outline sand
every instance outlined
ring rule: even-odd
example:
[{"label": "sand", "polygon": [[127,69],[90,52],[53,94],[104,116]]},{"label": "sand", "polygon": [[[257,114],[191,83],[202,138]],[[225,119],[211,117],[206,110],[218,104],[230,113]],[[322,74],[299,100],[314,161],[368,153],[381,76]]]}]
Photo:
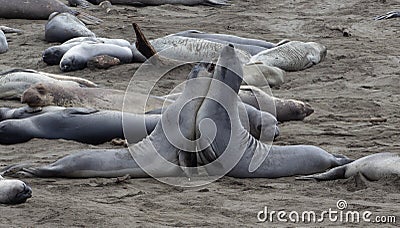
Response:
[{"label": "sand", "polygon": [[[104,20],[102,24],[88,27],[99,36],[114,38],[124,38],[134,42],[132,22],[138,23],[147,37],[151,39],[188,29],[195,29],[211,32],[231,34],[277,42],[283,39],[320,42],[328,47],[327,58],[322,63],[304,71],[287,73],[285,85],[273,90],[273,95],[284,98],[293,98],[309,102],[316,112],[304,121],[280,124],[281,136],[276,140],[276,145],[309,144],[319,146],[332,153],[343,154],[354,159],[377,152],[398,152],[400,147],[400,96],[399,43],[400,27],[399,19],[377,21],[371,20],[374,16],[400,8],[400,1],[371,0],[331,1],[282,0],[278,1],[234,0],[231,6],[216,8],[204,6],[189,7],[169,5],[139,8],[124,6],[115,7],[119,14],[108,15],[100,7],[91,7],[86,11]],[[371,211],[373,215],[395,215],[399,221],[400,204],[399,178],[391,178],[357,187],[354,179],[325,182],[310,182],[296,181],[294,177],[275,179],[239,179],[225,177],[202,188],[186,189],[168,186],[153,179],[131,179],[119,183],[115,179],[50,179],[22,178],[33,187],[33,197],[24,204],[11,206],[0,205],[0,226],[44,227],[67,226],[83,227],[184,226],[269,226],[271,222],[258,222],[256,214],[266,206],[268,210],[303,211],[313,210],[319,213],[328,209],[337,210],[336,201],[347,200],[348,210]],[[0,24],[25,30],[22,35],[7,34],[10,51],[0,56],[0,68],[19,67],[60,74],[59,66],[47,66],[41,60],[41,51],[52,45],[44,41],[44,26],[47,21],[10,20],[0,19]],[[35,140],[26,143],[8,146],[0,146],[0,167],[21,162],[32,162],[37,165],[49,163],[75,150],[90,148],[118,148],[108,143],[98,146],[87,145],[61,140]],[[87,69],[68,73],[68,75],[83,77],[108,88],[124,89],[140,64],[128,64],[114,67],[107,70]],[[356,226],[361,224],[325,220],[320,223],[301,223],[277,222],[275,216],[273,226]],[[161,89],[168,90],[183,78],[171,78],[163,81]],[[0,101],[1,105],[19,106],[17,102]],[[142,86],[146,87],[146,79],[141,79]],[[373,117],[384,121],[370,121]]]}]

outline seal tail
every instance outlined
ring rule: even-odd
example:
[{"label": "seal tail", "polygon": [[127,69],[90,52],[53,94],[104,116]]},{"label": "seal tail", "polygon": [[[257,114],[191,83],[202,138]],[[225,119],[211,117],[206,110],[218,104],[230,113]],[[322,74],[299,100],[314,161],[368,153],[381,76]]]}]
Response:
[{"label": "seal tail", "polygon": [[22,172],[24,168],[29,167],[32,165],[28,163],[23,163],[21,164],[16,164],[10,165],[4,168],[0,171],[0,176],[9,176],[13,177],[14,176],[19,176],[17,175],[21,170]]},{"label": "seal tail", "polygon": [[104,21],[100,19],[84,12],[77,12],[77,13],[76,17],[81,20],[81,21],[87,25],[92,25],[99,24],[103,22]]},{"label": "seal tail", "polygon": [[346,166],[344,165],[332,169],[328,171],[323,173],[310,175],[298,177],[294,178],[297,180],[312,180],[323,181],[341,179],[345,179]]},{"label": "seal tail", "polygon": [[206,5],[215,6],[222,6],[231,5],[227,2],[230,0],[207,0],[202,4]]}]

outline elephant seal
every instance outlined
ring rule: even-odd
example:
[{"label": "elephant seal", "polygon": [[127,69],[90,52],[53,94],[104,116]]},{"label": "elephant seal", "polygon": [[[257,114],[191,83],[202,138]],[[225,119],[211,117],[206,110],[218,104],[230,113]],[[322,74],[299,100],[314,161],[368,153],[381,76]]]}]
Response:
[{"label": "elephant seal", "polygon": [[391,11],[387,13],[386,14],[374,17],[374,20],[378,20],[389,19],[393,18],[400,17],[400,11]]},{"label": "elephant seal", "polygon": [[[348,163],[352,160],[344,156],[337,155],[333,155],[318,147],[306,145],[284,146],[273,146],[262,143],[254,138],[244,130],[239,120],[237,107],[239,99],[237,95],[242,81],[242,68],[240,64],[234,48],[231,46],[226,46],[222,51],[213,75],[213,80],[210,85],[207,95],[197,113],[196,120],[198,140],[198,148],[205,148],[198,154],[201,162],[209,165],[205,168],[210,175],[220,175],[225,173],[229,176],[244,178],[253,177],[274,178],[297,175],[305,173],[311,174]],[[213,124],[216,128],[216,132],[209,132]]]},{"label": "elephant seal", "polygon": [[304,180],[314,180],[323,181],[341,179],[346,179],[358,175],[370,181],[376,181],[386,176],[393,175],[400,175],[400,153],[377,153],[375,154],[369,155],[356,160],[348,164],[343,165],[332,169],[323,173],[305,176],[300,177],[295,179]]},{"label": "elephant seal", "polygon": [[37,115],[40,115],[47,112],[62,110],[66,109],[65,107],[55,106],[48,106],[44,107],[34,108],[27,106],[22,106],[24,107],[14,108],[10,108],[4,107],[0,108],[0,122],[4,120],[11,119],[21,119],[26,118]]},{"label": "elephant seal", "polygon": [[0,18],[13,19],[19,19],[42,20],[47,20],[53,12],[68,13],[77,16],[86,23],[99,23],[102,21],[95,17],[89,15],[83,12],[79,12],[71,9],[62,2],[58,0],[28,0],[30,1],[22,0],[15,0],[11,1],[7,0],[0,0],[0,5],[2,6],[0,9]]},{"label": "elephant seal", "polygon": [[[102,109],[121,110],[123,101],[125,95],[125,91],[119,90],[95,88],[70,87],[52,83],[37,83],[25,90],[21,98],[21,102],[26,104],[31,107],[42,107],[51,105],[68,107],[73,106],[77,106],[90,107],[98,109]],[[153,109],[162,107],[164,100],[159,98],[150,96],[149,98],[145,95],[136,92],[134,97],[135,101],[142,100],[147,100],[147,109]],[[146,110],[140,109],[143,107],[132,107],[131,111],[138,113],[142,113]]]},{"label": "elephant seal", "polygon": [[43,61],[47,64],[50,65],[58,65],[60,62],[63,56],[69,49],[82,43],[99,43],[112,44],[117,45],[123,47],[131,47],[131,45],[128,40],[120,39],[97,38],[95,37],[78,37],[69,40],[60,45],[58,45],[50,47],[43,51],[42,56]]},{"label": "elephant seal", "polygon": [[22,30],[9,27],[5,26],[0,26],[0,30],[2,30],[4,34],[5,33],[13,33],[22,34],[23,32]]},{"label": "elephant seal", "polygon": [[49,17],[49,19],[45,26],[45,40],[49,42],[64,42],[73,38],[78,37],[95,37],[96,35],[85,26],[85,24],[78,19],[73,15],[69,13],[65,13],[53,12]]},{"label": "elephant seal", "polygon": [[5,35],[3,31],[1,29],[0,31],[0,54],[2,54],[8,51],[8,43]]},{"label": "elephant seal", "polygon": [[86,43],[82,43],[73,47],[66,52],[63,56],[60,62],[60,69],[65,72],[83,69],[86,67],[88,60],[96,56],[102,55],[106,55],[114,57],[119,59],[123,63],[130,63],[133,59],[133,55],[131,49],[126,47],[122,47],[117,45],[100,43],[92,44]]},{"label": "elephant seal", "polygon": [[14,68],[0,72],[0,99],[20,99],[23,92],[32,85],[36,83],[41,82],[55,83],[61,86],[76,87],[97,87],[96,84],[88,80],[81,78],[61,75],[53,74],[27,69],[22,69]]},{"label": "elephant seal", "polygon": [[[0,144],[6,145],[26,142],[34,138],[53,139],[58,139],[73,140],[78,142],[91,144],[95,145],[104,143],[116,138],[124,138],[122,123],[122,113],[118,111],[99,111],[94,109],[80,108],[67,108],[65,109],[55,110],[21,119],[9,119],[0,122],[0,136],[1,134]],[[158,115],[141,115],[126,113],[124,117],[124,121],[132,126],[130,140],[138,142],[152,132],[160,118]]]},{"label": "elephant seal", "polygon": [[92,5],[89,2],[85,0],[68,0],[68,4],[71,6],[76,7],[78,6],[82,8],[86,8]]},{"label": "elephant seal", "polygon": [[[138,6],[152,6],[168,4],[183,5],[193,6],[196,5],[208,5],[212,6],[227,5],[227,0],[108,0],[113,4],[129,5]],[[104,0],[87,0],[93,4],[99,4]]]},{"label": "elephant seal", "polygon": [[4,179],[0,174],[0,204],[20,204],[26,202],[26,200],[32,196],[32,189],[27,185],[23,182],[19,180],[8,179]]},{"label": "elephant seal", "polygon": [[298,41],[291,41],[270,49],[261,52],[251,57],[249,63],[258,63],[260,62],[266,65],[277,67],[283,70],[288,71],[296,71],[303,70],[321,62],[325,57],[327,52],[327,48],[321,44],[314,42],[308,42],[306,43]]},{"label": "elephant seal", "polygon": [[242,84],[251,85],[260,88],[264,88],[268,89],[272,87],[278,87],[284,83],[284,77],[285,71],[284,71],[277,67],[269,66],[262,64],[259,63],[255,64],[247,64],[243,66],[243,80]]}]

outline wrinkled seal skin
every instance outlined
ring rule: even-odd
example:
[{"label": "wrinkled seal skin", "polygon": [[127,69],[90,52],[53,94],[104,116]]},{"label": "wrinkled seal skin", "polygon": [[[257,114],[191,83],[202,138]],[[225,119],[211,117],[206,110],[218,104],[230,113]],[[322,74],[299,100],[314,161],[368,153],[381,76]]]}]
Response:
[{"label": "wrinkled seal skin", "polygon": [[69,49],[82,43],[89,43],[93,44],[98,43],[112,44],[117,45],[123,47],[127,47],[131,48],[131,44],[126,40],[122,39],[110,39],[106,38],[86,37],[80,37],[78,38],[74,38],[67,41],[60,45],[56,45],[48,48],[42,53],[42,58],[45,63],[49,65],[58,65],[60,62],[63,56]]},{"label": "wrinkled seal skin", "polygon": [[[56,110],[22,119],[9,119],[0,122],[0,144],[6,145],[26,142],[34,138],[53,139],[58,139],[73,140],[78,142],[91,144],[95,145],[104,143],[116,138],[124,138],[122,123],[122,113],[117,111],[99,111],[94,109],[78,108],[65,108],[67,109]],[[131,140],[137,142],[141,140],[151,133],[156,125],[160,117],[157,115],[139,115],[127,113],[124,120],[132,126],[131,133]]]},{"label": "wrinkled seal skin", "polygon": [[349,178],[353,176],[358,176],[369,181],[376,181],[384,177],[394,175],[400,176],[400,153],[377,153],[375,154],[369,155],[356,160],[348,164],[342,166],[336,167],[328,171],[323,173],[300,177],[296,179],[303,180],[313,180],[323,181],[341,179],[345,179]]},{"label": "wrinkled seal skin", "polygon": [[[153,5],[151,6],[169,4],[187,5],[191,6],[198,5],[216,5],[214,6],[223,5],[227,5],[227,3],[225,3],[229,0],[108,0],[113,4],[132,5],[136,6],[140,6]],[[103,1],[104,0],[87,0],[93,4],[97,4],[97,5]]]},{"label": "wrinkled seal skin", "polygon": [[0,31],[0,54],[2,54],[8,51],[8,43],[5,35],[3,31],[1,29]]},{"label": "wrinkled seal skin", "polygon": [[10,19],[36,19],[47,20],[52,12],[69,13],[77,16],[77,12],[71,9],[59,0],[28,0],[30,1],[24,0],[0,0],[0,17]]},{"label": "wrinkled seal skin", "polygon": [[[226,172],[228,176],[244,178],[254,177],[273,178],[315,173],[350,162],[351,160],[343,156],[336,156],[329,153],[318,147],[306,145],[284,146],[270,146],[255,139],[245,132],[239,121],[237,109],[237,98],[230,93],[238,93],[242,79],[242,71],[234,49],[231,47],[226,47],[221,53],[218,63],[211,82],[207,96],[209,99],[205,99],[196,116],[196,121],[198,126],[199,144],[199,148],[205,148],[199,155],[202,163],[207,164],[215,161],[217,165],[211,166],[206,168],[211,175],[217,175]],[[201,121],[212,121],[216,126],[216,138],[207,135],[207,128],[202,130]],[[239,161],[231,170],[228,162],[235,162],[235,158],[243,150],[244,152],[243,156],[239,157]],[[229,111],[223,107],[213,99],[220,101],[224,101],[224,106],[229,108]],[[231,91],[217,83],[218,81],[222,82],[226,85],[230,87]],[[258,159],[253,163],[254,156]],[[215,160],[223,157],[223,160]]]},{"label": "wrinkled seal skin", "polygon": [[27,185],[23,182],[19,180],[8,179],[4,179],[0,174],[0,204],[20,204],[26,202],[26,200],[32,196],[32,189]]},{"label": "wrinkled seal skin", "polygon": [[96,35],[85,26],[85,24],[78,19],[73,15],[69,13],[63,13],[53,12],[49,17],[49,19],[45,26],[45,40],[49,42],[64,42],[73,38],[78,37],[95,37]]},{"label": "wrinkled seal skin", "polygon": [[60,69],[65,72],[84,69],[87,65],[87,62],[92,58],[99,55],[106,55],[114,57],[119,59],[123,63],[128,63],[132,62],[133,57],[131,49],[126,47],[122,47],[117,45],[100,43],[92,44],[86,43],[82,43],[73,47],[66,52],[63,56],[60,62]]}]

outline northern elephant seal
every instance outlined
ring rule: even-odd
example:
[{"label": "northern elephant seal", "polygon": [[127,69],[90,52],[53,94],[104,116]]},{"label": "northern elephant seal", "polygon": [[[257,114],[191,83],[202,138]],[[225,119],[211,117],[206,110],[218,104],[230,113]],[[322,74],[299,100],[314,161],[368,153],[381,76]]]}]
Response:
[{"label": "northern elephant seal", "polygon": [[53,12],[49,17],[49,19],[45,26],[45,40],[49,42],[64,42],[73,38],[80,37],[95,37],[96,35],[85,26],[85,24],[78,19],[73,15],[69,13],[65,13]]},{"label": "northern elephant seal", "polygon": [[256,64],[247,64],[243,66],[243,80],[242,84],[250,85],[255,86],[259,88],[263,88],[268,89],[271,87],[278,87],[284,83],[284,78],[285,72],[279,68],[258,63]]},{"label": "northern elephant seal", "polygon": [[45,63],[49,65],[58,65],[60,62],[63,56],[69,49],[82,43],[99,43],[112,44],[117,45],[123,47],[131,47],[131,45],[128,40],[120,39],[110,39],[106,38],[88,37],[77,37],[79,38],[74,38],[67,41],[60,45],[58,45],[52,46],[44,50],[42,54],[42,58]]},{"label": "northern elephant seal", "polygon": [[83,69],[86,67],[88,60],[96,56],[102,55],[106,55],[114,57],[119,59],[123,63],[130,63],[133,59],[133,55],[131,49],[126,47],[122,47],[117,45],[111,44],[96,43],[94,44],[86,43],[82,43],[73,47],[66,52],[63,56],[60,62],[60,69],[65,72]]},{"label": "northern elephant seal", "polygon": [[314,180],[323,181],[341,179],[345,179],[349,178],[353,176],[360,175],[364,178],[370,181],[376,181],[386,176],[395,175],[400,175],[400,153],[378,153],[369,155],[356,160],[348,164],[343,165],[332,169],[323,173],[305,176],[296,179],[303,180]]},{"label": "northern elephant seal", "polygon": [[80,19],[87,23],[98,23],[102,21],[83,12],[79,12],[71,9],[62,2],[58,0],[28,0],[30,1],[22,0],[11,0],[13,1],[5,0],[0,0],[0,16],[2,18],[12,19],[16,19],[47,20],[52,12],[69,13],[76,16],[79,15]]},{"label": "northern elephant seal", "polygon": [[3,31],[1,29],[0,31],[0,54],[2,54],[8,51],[8,43],[5,35]]},{"label": "northern elephant seal", "polygon": [[[100,88],[89,88],[65,86],[53,83],[37,83],[25,90],[21,98],[21,102],[25,103],[31,107],[42,107],[51,105],[68,107],[73,106],[77,106],[90,107],[98,109],[115,110],[121,110],[123,101],[125,95],[125,91],[119,90]],[[134,97],[135,101],[142,100],[147,100],[146,109],[153,109],[162,107],[164,100],[151,96],[150,97],[136,92]],[[132,107],[132,111],[136,113],[144,113],[143,107]]]},{"label": "northern elephant seal", "polygon": [[0,72],[0,99],[20,99],[23,92],[32,85],[36,83],[43,82],[54,83],[58,84],[62,86],[75,87],[96,87],[96,84],[88,80],[82,78],[76,77],[53,74],[27,69],[22,69],[14,68]]},{"label": "northern elephant seal", "polygon": [[[187,5],[191,6],[196,5],[212,5],[210,6],[227,5],[227,0],[108,0],[113,4],[131,5],[136,6],[151,6],[168,4]],[[104,0],[87,0],[90,2],[94,4],[99,4]]]},{"label": "northern elephant seal", "polygon": [[48,106],[44,107],[34,108],[28,106],[24,106],[22,107],[16,108],[12,108],[4,107],[0,108],[0,122],[9,119],[21,119],[31,117],[36,115],[40,115],[44,113],[52,111],[56,111],[66,109],[65,107],[55,106]]},{"label": "northern elephant seal", "polygon": [[321,44],[314,42],[309,42],[291,41],[270,49],[261,52],[251,57],[249,63],[258,63],[260,62],[266,65],[277,67],[283,70],[288,71],[296,71],[303,70],[321,62],[325,57],[327,52],[327,48]]},{"label": "northern elephant seal", "polygon": [[[204,164],[214,164],[207,167],[207,171],[212,175],[220,175],[226,173],[228,176],[246,178],[247,177],[255,177],[274,178],[297,175],[305,173],[314,173],[344,164],[352,161],[344,156],[333,155],[318,147],[306,145],[284,146],[273,146],[262,143],[245,132],[239,120],[237,108],[239,97],[236,95],[239,90],[242,79],[242,70],[234,48],[227,46],[222,51],[213,75],[213,80],[210,85],[207,97],[203,102],[196,116],[197,130],[199,148],[205,148],[200,152],[199,157]],[[216,133],[209,132],[211,124],[216,127]]]},{"label": "northern elephant seal", "polygon": [[22,181],[13,179],[4,179],[0,174],[0,204],[18,204],[26,202],[26,200],[32,196],[32,189]]},{"label": "northern elephant seal", "polygon": [[[117,111],[99,111],[94,109],[80,108],[66,108],[68,109],[53,110],[42,114],[20,119],[9,119],[0,122],[0,144],[6,145],[26,142],[34,138],[51,139],[58,139],[73,140],[79,142],[97,145],[110,141],[116,138],[124,138],[122,123],[122,113]],[[132,126],[131,133],[131,140],[137,142],[141,140],[151,133],[160,118],[158,115],[139,115],[127,113],[124,117],[125,121]]]}]

